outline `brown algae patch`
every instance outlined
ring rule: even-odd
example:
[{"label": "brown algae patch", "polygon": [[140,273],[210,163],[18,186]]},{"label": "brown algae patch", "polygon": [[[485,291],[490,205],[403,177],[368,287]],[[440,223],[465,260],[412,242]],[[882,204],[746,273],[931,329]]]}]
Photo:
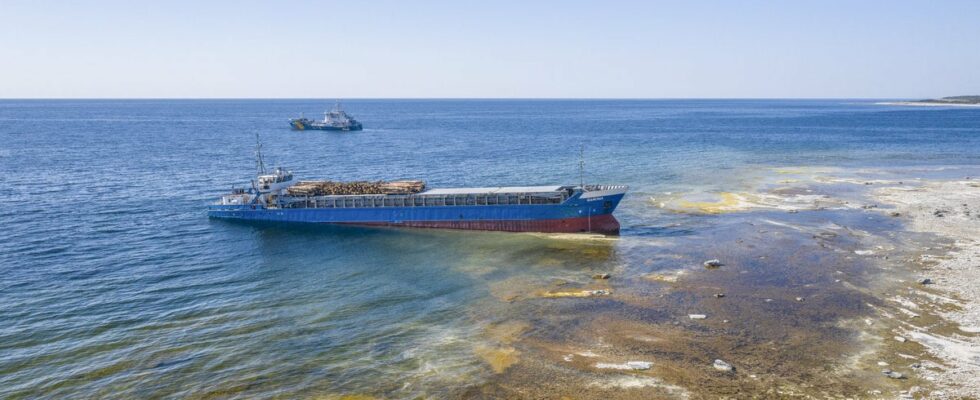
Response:
[{"label": "brown algae patch", "polygon": [[488,363],[494,372],[498,374],[502,373],[514,364],[518,362],[519,351],[513,347],[508,346],[500,347],[478,346],[475,350],[476,354],[487,363]]},{"label": "brown algae patch", "polygon": [[528,283],[527,280],[519,277],[513,277],[502,280],[489,283],[489,293],[495,298],[501,301],[509,303],[523,299],[534,289],[533,285]]},{"label": "brown algae patch", "polygon": [[518,340],[531,327],[530,324],[524,321],[505,321],[488,325],[485,331],[485,336],[489,339],[489,343],[477,346],[474,351],[482,360],[489,364],[492,370],[497,374],[502,373],[512,365],[518,362],[520,353],[517,349],[510,345]]},{"label": "brown algae patch", "polygon": [[531,328],[530,323],[523,321],[506,321],[499,323],[490,325],[486,330],[487,336],[492,339],[501,343],[508,344],[512,343],[519,339],[521,335]]}]

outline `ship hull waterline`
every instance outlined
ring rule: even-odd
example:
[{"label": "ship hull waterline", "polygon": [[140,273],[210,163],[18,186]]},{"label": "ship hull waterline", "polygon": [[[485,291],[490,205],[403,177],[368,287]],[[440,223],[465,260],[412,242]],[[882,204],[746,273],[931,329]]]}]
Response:
[{"label": "ship hull waterline", "polygon": [[580,199],[574,204],[538,205],[405,207],[349,208],[266,208],[261,205],[214,205],[208,208],[208,216],[217,219],[248,221],[348,225],[374,227],[395,227],[515,232],[570,233],[596,233],[608,235],[618,235],[621,226],[612,213],[623,196],[623,194],[586,199]]}]

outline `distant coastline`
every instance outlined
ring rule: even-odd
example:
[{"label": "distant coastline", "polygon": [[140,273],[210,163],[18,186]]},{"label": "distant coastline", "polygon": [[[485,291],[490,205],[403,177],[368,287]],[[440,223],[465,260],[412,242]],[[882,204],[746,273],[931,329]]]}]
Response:
[{"label": "distant coastline", "polygon": [[910,101],[886,102],[880,102],[874,104],[885,105],[914,106],[947,106],[970,107],[980,107],[980,96],[953,96],[937,99],[930,99]]}]

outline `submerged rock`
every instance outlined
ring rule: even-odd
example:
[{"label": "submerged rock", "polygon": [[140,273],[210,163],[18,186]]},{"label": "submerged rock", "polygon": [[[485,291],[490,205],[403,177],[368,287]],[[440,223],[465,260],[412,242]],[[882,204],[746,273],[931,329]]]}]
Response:
[{"label": "submerged rock", "polygon": [[625,363],[599,363],[595,364],[595,367],[601,369],[631,370],[646,370],[651,368],[653,364],[652,362],[644,361],[629,361]]},{"label": "submerged rock", "polygon": [[718,359],[716,359],[715,361],[714,359],[713,367],[717,370],[727,372],[731,372],[735,370],[735,368],[730,364],[722,360]]},{"label": "submerged rock", "polygon": [[924,285],[933,284],[934,282],[932,279],[928,278],[923,278],[918,280],[918,283]]},{"label": "submerged rock", "polygon": [[672,274],[648,274],[643,276],[643,278],[651,281],[658,282],[671,283],[676,282],[683,273],[684,272],[679,272]]},{"label": "submerged rock", "polygon": [[642,361],[629,361],[625,364],[628,366],[632,369],[635,370],[646,370],[651,368],[652,366],[652,362]]},{"label": "submerged rock", "polygon": [[716,259],[710,259],[712,260],[708,260],[703,263],[704,267],[709,268],[716,268],[720,267],[724,265],[720,260]]},{"label": "submerged rock", "polygon": [[519,351],[512,347],[507,346],[498,348],[481,346],[476,349],[476,354],[482,358],[490,365],[494,372],[499,374],[503,372],[512,365],[518,362]]},{"label": "submerged rock", "polygon": [[607,296],[611,294],[611,290],[600,289],[595,290],[586,290],[568,291],[564,291],[548,292],[541,294],[541,297],[550,298],[584,297]]},{"label": "submerged rock", "polygon": [[905,376],[901,373],[886,369],[882,371],[883,374],[889,378],[896,379],[905,379]]}]

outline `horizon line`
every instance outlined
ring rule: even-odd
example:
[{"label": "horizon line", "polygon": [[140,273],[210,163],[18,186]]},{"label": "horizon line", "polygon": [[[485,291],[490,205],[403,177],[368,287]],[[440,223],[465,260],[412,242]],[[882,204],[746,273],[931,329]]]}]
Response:
[{"label": "horizon line", "polygon": [[334,101],[357,100],[914,100],[935,99],[939,98],[907,97],[773,97],[338,97],[186,97],[8,97],[0,97],[0,101],[19,100],[330,100]]}]

